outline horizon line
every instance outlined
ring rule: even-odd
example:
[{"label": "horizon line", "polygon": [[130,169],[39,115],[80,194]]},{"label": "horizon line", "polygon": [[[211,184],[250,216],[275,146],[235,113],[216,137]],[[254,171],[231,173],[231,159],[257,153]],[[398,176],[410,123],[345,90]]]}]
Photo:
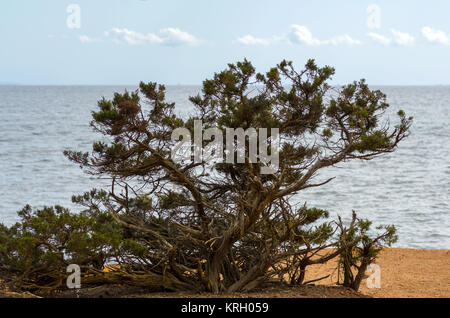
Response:
[{"label": "horizon line", "polygon": [[[138,87],[140,83],[136,84],[47,84],[49,83],[43,84],[38,84],[16,83],[0,83],[1,87],[13,86],[44,87],[100,87],[123,86],[121,87],[128,86],[134,86]],[[450,86],[450,83],[446,84],[367,84],[370,86],[380,86],[401,87],[427,87],[446,86]],[[156,82],[159,84],[163,85],[167,87],[182,86],[200,87],[204,84],[165,84]],[[345,86],[351,83],[343,84],[339,83],[337,84],[333,84],[330,86]]]}]

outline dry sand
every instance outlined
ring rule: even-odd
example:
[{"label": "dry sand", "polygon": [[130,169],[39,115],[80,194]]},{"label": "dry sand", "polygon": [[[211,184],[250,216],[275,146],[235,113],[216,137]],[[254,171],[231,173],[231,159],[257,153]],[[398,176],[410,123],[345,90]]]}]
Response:
[{"label": "dry sand", "polygon": [[[404,298],[419,297],[433,298],[438,297],[450,297],[450,250],[430,250],[416,249],[390,248],[382,251],[379,256],[376,262],[380,267],[381,273],[380,288],[367,289],[366,280],[363,280],[359,291],[366,295],[383,298],[400,297]],[[306,280],[322,277],[333,271],[336,266],[336,262],[329,262],[328,264],[320,265],[314,265],[307,268]],[[316,283],[318,285],[332,285],[337,279],[336,273],[331,277]]]}]

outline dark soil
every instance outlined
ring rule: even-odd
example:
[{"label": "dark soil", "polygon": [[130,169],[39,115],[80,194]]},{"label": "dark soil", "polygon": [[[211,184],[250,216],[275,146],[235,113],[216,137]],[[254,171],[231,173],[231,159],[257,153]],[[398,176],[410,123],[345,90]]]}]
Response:
[{"label": "dark soil", "polygon": [[218,298],[314,298],[362,298],[369,297],[347,288],[336,286],[313,285],[301,286],[276,285],[249,293],[234,293],[230,294],[224,293],[217,295],[206,293],[176,292],[150,292],[144,288],[119,285],[109,285],[88,288],[84,288],[77,290],[66,290],[52,293],[47,295],[43,294],[36,295],[29,293],[20,293],[9,290],[2,286],[0,281],[0,298],[23,298],[39,297],[48,298]]}]

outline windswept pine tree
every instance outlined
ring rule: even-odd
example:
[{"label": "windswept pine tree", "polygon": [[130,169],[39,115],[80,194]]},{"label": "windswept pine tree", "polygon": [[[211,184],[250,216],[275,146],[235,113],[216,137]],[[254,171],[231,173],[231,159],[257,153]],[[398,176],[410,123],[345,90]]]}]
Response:
[{"label": "windswept pine tree", "polygon": [[[101,99],[93,116],[92,127],[104,136],[103,141],[94,143],[91,154],[68,150],[65,155],[91,174],[111,178],[111,187],[105,191],[93,191],[73,198],[87,209],[65,232],[86,233],[97,239],[90,243],[89,239],[81,241],[92,246],[85,251],[67,236],[60,236],[54,242],[64,264],[75,262],[81,263],[83,272],[91,274],[82,278],[83,284],[124,283],[169,290],[187,290],[217,292],[246,291],[286,277],[291,284],[304,284],[306,267],[338,257],[345,277],[343,284],[357,289],[367,266],[384,244],[389,244],[395,240],[395,228],[388,226],[376,237],[369,236],[370,221],[358,219],[354,213],[350,224],[346,226],[341,220],[329,221],[327,211],[297,203],[296,196],[306,189],[325,185],[333,179],[321,179],[320,170],[352,160],[369,160],[383,154],[392,152],[407,135],[412,120],[399,110],[397,123],[393,127],[383,115],[389,106],[383,93],[369,88],[364,80],[341,87],[331,87],[328,83],[335,70],[330,67],[319,67],[310,59],[302,71],[296,71],[291,62],[284,61],[264,74],[258,73],[248,60],[234,64],[203,83],[202,93],[189,99],[196,109],[189,118],[181,118],[175,111],[175,105],[165,100],[165,86],[154,83],[140,83],[139,90],[115,94],[112,100]],[[249,143],[245,144],[245,163],[214,162],[189,160],[184,162],[174,161],[171,154],[178,141],[172,139],[172,132],[178,128],[187,128],[194,136],[194,123],[200,119],[204,128],[217,127],[226,137],[225,128],[279,128],[279,168],[271,173],[262,173],[266,163],[249,160]],[[25,233],[35,233],[38,229],[16,230],[9,234],[17,240]],[[118,264],[116,271],[105,273],[98,270],[110,262]],[[273,139],[269,133],[262,146],[270,154]],[[28,278],[43,284],[45,280],[36,273]],[[42,214],[31,215],[29,210],[24,223],[32,226],[29,220]],[[58,219],[54,210],[43,215]],[[223,140],[220,150],[225,151],[227,140]],[[7,258],[7,252],[0,251],[0,257]],[[204,147],[211,140],[202,140]],[[45,244],[38,248],[48,249]]]}]

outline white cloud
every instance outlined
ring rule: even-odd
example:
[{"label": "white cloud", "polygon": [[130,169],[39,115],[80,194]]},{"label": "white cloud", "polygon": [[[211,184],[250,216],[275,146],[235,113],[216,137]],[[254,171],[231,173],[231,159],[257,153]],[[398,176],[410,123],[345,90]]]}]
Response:
[{"label": "white cloud", "polygon": [[407,33],[399,31],[395,29],[391,29],[391,33],[393,34],[394,40],[395,43],[402,46],[409,46],[413,45],[415,40],[414,37]]},{"label": "white cloud", "polygon": [[163,42],[162,38],[161,38],[156,35],[151,33],[145,34],[140,33],[132,30],[128,30],[127,28],[122,29],[116,28],[114,28],[109,31],[105,32],[105,35],[108,36],[111,34],[119,36],[122,40],[131,45],[135,45],[147,43],[155,44],[159,44]]},{"label": "white cloud", "polygon": [[97,42],[97,39],[91,38],[89,36],[85,35],[79,35],[78,38],[81,43],[90,43]]},{"label": "white cloud", "polygon": [[306,26],[298,25],[291,25],[290,40],[294,43],[300,44],[304,44],[309,46],[330,45],[335,45],[335,46],[343,44],[352,45],[361,44],[361,42],[357,40],[353,39],[347,34],[336,36],[328,40],[321,40],[314,37],[310,31]]},{"label": "white cloud", "polygon": [[[114,28],[109,31],[104,32],[106,37],[111,35],[116,36],[120,39],[131,45],[152,44],[162,44],[172,46],[187,44],[188,45],[195,45],[199,43],[199,40],[192,35],[177,28],[167,28],[159,30],[159,35],[153,33],[149,33],[145,34],[124,28],[122,29],[118,28]],[[117,43],[117,37],[115,40]]]},{"label": "white cloud", "polygon": [[251,35],[246,35],[237,39],[237,42],[244,45],[262,45],[266,46],[283,40],[285,38],[283,37],[261,38],[258,38]]},{"label": "white cloud", "polygon": [[314,38],[312,34],[306,26],[298,25],[292,25],[291,27],[290,38],[293,43],[301,44],[305,44],[309,46],[317,46],[323,44],[323,42],[316,38]]},{"label": "white cloud", "polygon": [[161,30],[160,31],[160,32],[163,36],[163,40],[165,44],[170,45],[181,45],[179,44],[197,45],[200,41],[194,36],[177,28],[166,28]]},{"label": "white cloud", "polygon": [[315,38],[307,27],[302,25],[292,25],[288,36],[284,35],[278,36],[274,36],[270,38],[260,38],[250,35],[246,35],[237,39],[237,42],[244,45],[261,45],[266,46],[282,42],[289,43],[300,44],[304,44],[310,46],[332,45],[336,46],[344,44],[345,45],[354,45],[361,44],[361,42],[352,38],[347,34],[336,36],[330,39],[326,40],[322,40]]},{"label": "white cloud", "polygon": [[440,30],[433,29],[430,27],[426,26],[422,28],[422,33],[423,35],[429,42],[442,44],[445,45],[449,45],[450,43],[449,37],[448,37],[446,33]]},{"label": "white cloud", "polygon": [[399,31],[395,29],[391,29],[391,32],[393,37],[392,39],[383,35],[373,32],[368,33],[367,36],[369,36],[374,41],[386,46],[390,45],[392,43],[402,46],[410,46],[414,44],[415,40],[415,38],[409,34],[404,32]]},{"label": "white cloud", "polygon": [[358,40],[352,39],[349,35],[345,34],[344,35],[340,35],[332,38],[332,39],[325,41],[324,40],[325,44],[339,45],[341,44],[354,45],[358,45],[362,43]]},{"label": "white cloud", "polygon": [[379,43],[386,46],[390,44],[392,40],[384,36],[377,33],[371,32],[367,34],[370,38]]}]

